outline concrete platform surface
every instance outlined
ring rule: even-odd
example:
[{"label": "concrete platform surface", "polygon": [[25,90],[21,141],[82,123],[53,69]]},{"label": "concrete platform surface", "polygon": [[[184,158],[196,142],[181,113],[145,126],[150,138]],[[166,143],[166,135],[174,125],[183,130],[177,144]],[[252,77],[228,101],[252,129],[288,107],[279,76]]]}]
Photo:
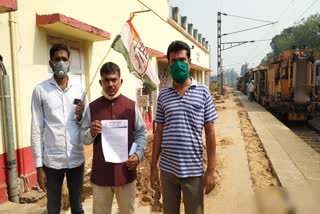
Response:
[{"label": "concrete platform surface", "polygon": [[[295,203],[302,201],[306,203],[312,202],[310,200],[320,200],[320,154],[318,153],[302,140],[270,113],[257,103],[248,101],[246,96],[240,93],[239,97],[241,102],[247,110],[250,119],[262,143],[273,168],[282,186],[296,198]],[[305,210],[297,213],[312,213]],[[311,203],[313,205],[320,206],[315,203]]]}]

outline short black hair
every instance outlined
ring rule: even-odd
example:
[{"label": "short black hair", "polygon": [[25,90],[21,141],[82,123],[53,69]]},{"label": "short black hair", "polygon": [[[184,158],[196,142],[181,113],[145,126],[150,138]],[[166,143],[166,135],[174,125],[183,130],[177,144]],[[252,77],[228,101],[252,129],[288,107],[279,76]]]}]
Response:
[{"label": "short black hair", "polygon": [[176,40],[172,42],[169,46],[167,50],[167,58],[169,62],[170,60],[170,53],[174,52],[174,53],[179,51],[182,50],[186,50],[187,52],[187,56],[189,60],[190,58],[191,53],[190,48],[188,44],[184,42],[179,40]]},{"label": "short black hair", "polygon": [[103,74],[111,74],[116,73],[120,76],[118,77],[121,77],[121,74],[120,69],[118,65],[112,62],[107,62],[104,64],[103,65],[100,70],[100,76],[103,76]]},{"label": "short black hair", "polygon": [[58,51],[63,50],[67,52],[68,56],[69,59],[70,57],[70,49],[69,51],[68,47],[61,43],[57,43],[53,45],[50,50],[50,59],[52,59],[53,58],[55,53]]}]

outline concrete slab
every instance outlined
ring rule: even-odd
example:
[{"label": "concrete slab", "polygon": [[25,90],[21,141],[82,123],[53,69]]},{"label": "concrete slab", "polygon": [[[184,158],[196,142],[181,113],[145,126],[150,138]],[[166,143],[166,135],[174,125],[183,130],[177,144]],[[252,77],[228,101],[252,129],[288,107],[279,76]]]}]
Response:
[{"label": "concrete slab", "polygon": [[260,139],[263,144],[272,165],[283,187],[294,188],[301,185],[316,184],[320,185],[320,155],[308,145],[304,142],[288,128],[262,107],[258,104],[254,102],[249,102],[245,95],[239,95],[240,100],[247,110],[250,119]]}]

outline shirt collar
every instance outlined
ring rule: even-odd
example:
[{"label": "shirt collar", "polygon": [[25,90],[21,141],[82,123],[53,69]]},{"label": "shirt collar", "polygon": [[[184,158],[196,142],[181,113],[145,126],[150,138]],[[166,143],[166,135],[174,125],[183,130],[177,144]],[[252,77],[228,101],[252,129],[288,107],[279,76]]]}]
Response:
[{"label": "shirt collar", "polygon": [[[191,83],[190,87],[196,87],[198,83],[193,77],[190,77],[192,82]],[[169,86],[169,88],[170,88],[174,89],[173,85],[173,81],[172,81]]]},{"label": "shirt collar", "polygon": [[[55,85],[58,89],[59,87],[54,77],[54,75],[51,75],[53,76],[49,79],[49,83]],[[68,75],[68,80],[66,89],[69,89],[72,85],[72,83],[69,76]]]}]

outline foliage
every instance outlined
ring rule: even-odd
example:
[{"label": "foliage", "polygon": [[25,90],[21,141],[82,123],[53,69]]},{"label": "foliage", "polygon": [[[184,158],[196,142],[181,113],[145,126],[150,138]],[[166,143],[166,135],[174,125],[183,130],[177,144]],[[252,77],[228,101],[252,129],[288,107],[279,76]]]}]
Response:
[{"label": "foliage", "polygon": [[237,83],[237,79],[239,76],[235,71],[234,69],[226,69],[228,70],[224,71],[223,78],[224,76],[224,85],[231,86],[231,87],[235,87]]},{"label": "foliage", "polygon": [[270,45],[273,51],[269,53],[262,59],[261,64],[265,64],[271,58],[278,55],[284,51],[305,46],[305,47],[310,48],[316,48],[319,57],[320,51],[320,14],[318,13],[308,17],[307,19],[302,19],[299,24],[285,29],[280,34],[273,37]]},{"label": "foliage", "polygon": [[246,63],[241,65],[241,70],[240,75],[241,77],[245,75],[244,74],[248,71],[249,71],[248,65],[247,61]]},{"label": "foliage", "polygon": [[210,81],[209,88],[210,91],[213,92],[214,92],[218,91],[218,85],[217,81]]},{"label": "foliage", "polygon": [[148,95],[149,95],[154,91],[158,88],[157,87],[151,80],[147,75],[144,75],[143,80],[143,94]]}]

